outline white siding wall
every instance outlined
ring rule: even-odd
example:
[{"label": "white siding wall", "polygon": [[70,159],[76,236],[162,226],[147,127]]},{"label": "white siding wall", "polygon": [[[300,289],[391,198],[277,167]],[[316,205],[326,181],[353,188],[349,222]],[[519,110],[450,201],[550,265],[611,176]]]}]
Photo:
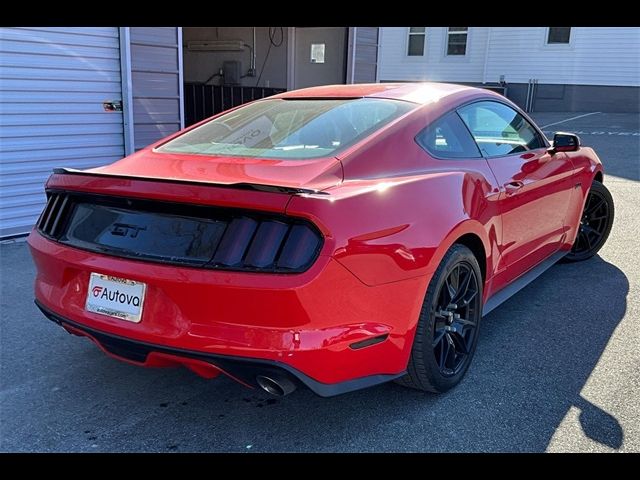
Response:
[{"label": "white siding wall", "polygon": [[121,100],[120,53],[118,29],[114,27],[84,28],[0,28],[0,237],[28,232],[42,210],[45,198],[43,184],[54,167],[87,168],[107,164],[122,157],[124,153],[123,117],[121,112],[104,112],[102,101]]},{"label": "white siding wall", "polygon": [[531,78],[537,78],[539,83],[556,84],[640,86],[640,28],[626,27],[572,27],[569,45],[546,45],[547,27],[492,27],[486,81],[497,82],[502,74],[508,83],[526,83]]},{"label": "white siding wall", "polygon": [[[424,80],[459,82],[498,82],[503,74],[507,83],[526,83],[531,78],[537,78],[540,83],[555,84],[640,86],[640,29],[633,27],[572,27],[570,45],[546,45],[547,27],[470,27],[466,57],[445,56],[446,27],[428,27],[425,57],[407,57],[407,27],[382,27],[380,33],[379,80],[417,81]],[[485,51],[488,55],[485,68]]]},{"label": "white siding wall", "polygon": [[461,82],[482,82],[487,38],[487,27],[469,27],[466,56],[446,56],[446,45],[447,27],[426,27],[425,56],[407,56],[407,45],[408,27],[381,27],[380,31],[379,66],[378,76],[380,81],[438,81]]}]

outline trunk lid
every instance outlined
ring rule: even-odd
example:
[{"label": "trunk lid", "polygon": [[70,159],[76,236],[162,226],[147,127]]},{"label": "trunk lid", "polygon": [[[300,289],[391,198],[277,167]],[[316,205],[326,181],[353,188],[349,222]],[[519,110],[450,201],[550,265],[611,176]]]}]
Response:
[{"label": "trunk lid", "polygon": [[342,164],[334,157],[305,160],[287,160],[197,155],[187,154],[159,153],[145,149],[107,166],[84,170],[87,174],[150,179],[232,186],[250,186],[283,187],[283,192],[295,193],[296,189],[305,190],[320,191],[339,184],[343,179]]}]

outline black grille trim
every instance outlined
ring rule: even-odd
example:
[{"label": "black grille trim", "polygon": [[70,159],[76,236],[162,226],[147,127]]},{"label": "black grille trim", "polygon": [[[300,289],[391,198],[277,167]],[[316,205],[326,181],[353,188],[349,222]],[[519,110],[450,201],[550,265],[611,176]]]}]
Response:
[{"label": "black grille trim", "polygon": [[[304,272],[316,261],[324,242],[323,235],[314,224],[303,218],[262,211],[178,202],[173,202],[61,190],[47,189],[48,201],[37,223],[37,230],[48,239],[82,250],[140,261],[219,270],[287,274]],[[215,250],[209,258],[181,258],[177,255],[159,255],[97,243],[82,242],[67,235],[77,208],[82,205],[95,206],[128,211],[137,214],[147,214],[189,220],[199,220],[226,223],[215,246]],[[254,247],[260,249],[253,242],[260,226],[270,224],[285,224],[287,230],[280,240],[271,264],[256,266],[248,264],[246,259],[256,257]],[[234,264],[227,264],[217,261],[221,245],[230,243],[224,241],[232,221],[257,222],[257,226],[248,240],[240,256],[236,254]],[[291,233],[295,228],[304,225],[317,241],[317,245],[305,263],[292,268],[282,255]]]}]

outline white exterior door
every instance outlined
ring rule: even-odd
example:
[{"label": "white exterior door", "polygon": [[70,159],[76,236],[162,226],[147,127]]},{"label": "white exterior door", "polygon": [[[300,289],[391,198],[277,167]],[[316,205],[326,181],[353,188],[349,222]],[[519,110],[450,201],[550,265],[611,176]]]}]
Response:
[{"label": "white exterior door", "polygon": [[89,168],[110,163],[124,156],[123,113],[118,111],[104,111],[103,101],[122,101],[119,31],[117,27],[61,28],[0,28],[0,237],[28,233],[45,204],[43,185],[54,167]]}]

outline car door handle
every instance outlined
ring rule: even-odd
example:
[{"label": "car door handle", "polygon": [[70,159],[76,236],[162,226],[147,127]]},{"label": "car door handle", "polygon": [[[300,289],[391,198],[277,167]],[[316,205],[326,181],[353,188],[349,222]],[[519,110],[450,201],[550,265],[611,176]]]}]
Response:
[{"label": "car door handle", "polygon": [[507,183],[504,185],[505,191],[507,195],[512,195],[514,194],[524,186],[524,183],[520,181],[514,181]]}]

